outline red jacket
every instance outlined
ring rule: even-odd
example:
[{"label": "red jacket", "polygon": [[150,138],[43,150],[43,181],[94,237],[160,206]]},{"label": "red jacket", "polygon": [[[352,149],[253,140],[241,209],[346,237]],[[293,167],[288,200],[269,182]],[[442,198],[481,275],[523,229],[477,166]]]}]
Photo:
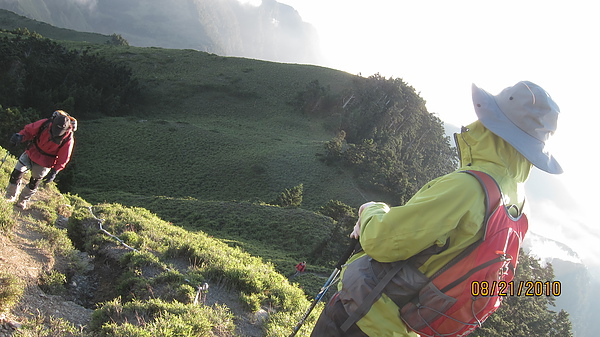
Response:
[{"label": "red jacket", "polygon": [[[32,143],[25,152],[33,162],[45,167],[55,169],[57,172],[62,170],[70,160],[75,141],[73,135],[72,129],[69,129],[64,136],[62,144],[57,144],[52,141],[50,133],[51,124],[48,124],[37,139],[34,144]],[[34,139],[38,134],[40,129],[48,119],[43,119],[27,125],[19,132],[23,137],[23,141],[29,141]]]}]

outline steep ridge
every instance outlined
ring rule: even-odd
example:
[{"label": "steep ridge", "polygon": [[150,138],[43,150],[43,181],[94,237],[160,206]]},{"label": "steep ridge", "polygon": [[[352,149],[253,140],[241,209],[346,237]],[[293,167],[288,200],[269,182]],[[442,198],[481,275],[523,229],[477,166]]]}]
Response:
[{"label": "steep ridge", "polygon": [[[89,336],[100,331],[116,336],[127,336],[126,329],[160,329],[160,324],[173,325],[160,320],[166,315],[175,314],[189,330],[208,336],[263,336],[271,330],[284,331],[294,324],[296,318],[308,304],[301,290],[289,284],[287,280],[261,261],[201,233],[191,233],[163,221],[141,209],[130,209],[117,205],[91,205],[76,196],[62,195],[53,184],[41,188],[34,198],[29,209],[22,210],[10,204],[5,212],[16,220],[8,231],[0,232],[0,264],[2,273],[16,276],[23,292],[19,300],[0,316],[0,336],[12,336],[17,329],[24,333],[35,331],[54,336]],[[2,169],[1,183],[7,179],[7,170]],[[106,218],[101,220],[92,210]],[[129,312],[128,306],[138,306]],[[15,164],[13,158],[6,164]],[[159,252],[161,246],[167,249],[163,252]]]},{"label": "steep ridge", "polygon": [[122,35],[131,45],[143,47],[157,47],[183,49],[192,49],[230,56],[239,56],[283,62],[318,63],[321,58],[316,30],[309,24],[303,21],[298,12],[291,7],[273,0],[266,0],[258,7],[242,4],[236,0],[217,0],[166,2],[158,0],[132,1],[109,0],[99,1],[68,1],[56,0],[37,2],[19,0],[15,1],[0,1],[0,8],[58,27],[86,32],[92,32],[109,35],[114,34]]}]

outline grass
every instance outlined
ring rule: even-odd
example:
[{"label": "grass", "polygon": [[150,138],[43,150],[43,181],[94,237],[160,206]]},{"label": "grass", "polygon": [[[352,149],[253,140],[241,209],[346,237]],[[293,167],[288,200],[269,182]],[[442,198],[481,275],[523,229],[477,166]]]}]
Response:
[{"label": "grass", "polygon": [[[192,231],[203,231],[228,243],[274,264],[278,272],[289,276],[298,260],[308,260],[329,236],[333,222],[312,214],[331,199],[356,207],[369,199],[379,199],[377,195],[359,189],[351,174],[342,168],[325,164],[321,159],[323,144],[334,136],[333,131],[325,127],[330,121],[302,114],[292,103],[298,93],[314,80],[336,91],[343,91],[354,77],[350,74],[314,66],[282,64],[239,58],[230,58],[189,50],[174,50],[151,48],[92,46],[92,50],[130,66],[135,76],[145,87],[145,96],[136,115],[82,121],[77,135],[77,144],[71,168],[73,179],[70,191],[93,203],[113,202],[147,209],[164,219]],[[302,210],[269,209],[265,204],[273,200],[283,191],[300,184],[304,186]],[[329,275],[331,259],[323,263],[311,260],[311,268],[320,275]],[[317,294],[320,282],[305,284],[299,280],[308,294]],[[82,48],[81,44],[72,44],[72,48]]]},{"label": "grass", "polygon": [[19,278],[11,274],[2,271],[0,274],[0,313],[1,313],[10,309],[19,301],[24,291],[24,284],[20,282]]},{"label": "grass", "polygon": [[9,234],[16,224],[16,222],[12,204],[7,202],[5,198],[4,199],[5,192],[4,188],[8,185],[8,178],[10,173],[13,169],[16,162],[16,159],[11,155],[6,156],[8,151],[0,147],[0,155],[3,160],[0,164],[1,164],[0,179],[0,186],[2,189],[0,192],[0,234]]},{"label": "grass", "polygon": [[206,306],[192,306],[179,303],[166,303],[158,298],[144,302],[134,301],[123,304],[116,300],[106,304],[100,309],[95,312],[91,325],[91,329],[100,331],[102,336],[125,337],[139,336],[158,337],[179,336],[183,337],[206,336],[225,336],[234,334],[233,316],[225,306],[210,307]]},{"label": "grass", "polygon": [[[303,184],[305,189],[305,208],[317,208],[330,199],[337,199],[349,204],[356,204],[363,201],[354,187],[352,179],[337,168],[325,165],[319,160],[324,142],[333,137],[333,133],[323,127],[323,121],[302,115],[289,103],[308,82],[319,76],[318,67],[276,64],[244,59],[228,59],[215,61],[216,56],[198,52],[137,48],[135,54],[125,61],[137,70],[134,75],[147,85],[148,102],[139,107],[144,113],[138,117],[105,118],[81,124],[75,156],[76,165],[73,191],[89,199],[95,191],[122,191],[144,195],[182,197],[188,196],[205,200],[239,200],[260,199],[268,202],[284,189]],[[217,90],[220,86],[229,87],[238,86],[241,92],[253,92],[256,96],[251,98],[234,93]],[[118,58],[118,51],[129,47],[102,48],[101,53]],[[196,85],[212,90],[190,90],[191,82],[205,82]],[[176,62],[152,66],[156,61],[177,58]],[[330,82],[337,83],[337,76],[330,76]],[[265,69],[244,72],[249,67]],[[160,86],[150,84],[155,76]],[[296,84],[291,84],[282,78],[292,78]],[[237,77],[241,78],[232,86],[231,79]],[[265,78],[272,79],[274,83],[264,84]],[[151,75],[145,74],[149,69],[156,69]],[[345,82],[351,78],[346,73]]]},{"label": "grass", "polygon": [[117,196],[124,204],[151,209],[158,209],[157,215],[191,231],[196,232],[200,231],[221,239],[226,239],[229,245],[240,247],[256,256],[273,256],[267,260],[275,263],[281,273],[285,273],[285,266],[293,266],[301,259],[305,259],[322,246],[322,242],[328,239],[335,222],[330,218],[307,210],[296,208],[282,208],[269,205],[245,202],[207,201],[185,198],[155,197],[142,197],[138,195],[121,193]]},{"label": "grass", "polygon": [[[227,288],[239,293],[240,299],[249,311],[265,308],[277,313],[278,319],[293,320],[309,305],[302,290],[292,285],[268,263],[241,250],[230,246],[202,232],[190,232],[162,220],[145,209],[126,207],[116,204],[101,204],[93,207],[97,217],[104,219],[103,228],[134,245],[138,252],[129,252],[118,260],[124,271],[120,276],[115,276],[118,294],[126,301],[121,310],[119,303],[113,301],[102,306],[91,327],[94,331],[112,325],[110,336],[130,333],[133,328],[124,322],[117,327],[112,323],[121,321],[115,315],[129,306],[163,306],[167,309],[157,309],[161,314],[167,314],[176,309],[195,310],[191,301],[190,287],[204,282],[224,284]],[[114,239],[103,235],[89,226],[95,222],[90,221],[91,215],[75,211],[76,217],[71,219],[69,231],[83,239],[83,244],[90,254],[98,255],[115,245]],[[154,331],[151,324],[161,324],[156,315],[151,315],[144,309],[146,315],[138,325],[139,329]],[[267,335],[272,334],[269,330],[284,329],[275,321],[268,321]],[[221,320],[219,324],[211,323],[211,329],[220,329],[225,323]],[[86,204],[76,197],[71,197],[82,206]],[[172,268],[173,264],[188,267],[176,269]],[[187,325],[197,323],[188,320]],[[184,329],[197,330],[188,326]],[[207,319],[203,316],[198,319]]]},{"label": "grass", "polygon": [[0,233],[10,233],[16,224],[12,203],[8,203],[3,197],[0,201]]},{"label": "grass", "polygon": [[[333,90],[342,91],[353,78],[350,74],[314,66],[282,64],[239,58],[226,58],[196,51],[147,48],[93,46],[98,53],[132,66],[135,77],[145,86],[146,96],[136,115],[123,117],[105,118],[81,122],[71,169],[73,177],[71,191],[94,203],[114,202],[129,206],[142,207],[177,225],[193,231],[201,230],[274,264],[278,272],[289,276],[298,260],[309,260],[314,251],[327,240],[333,223],[312,213],[332,199],[357,207],[369,199],[380,199],[377,195],[359,189],[351,174],[342,168],[325,164],[320,159],[324,152],[323,144],[335,135],[325,126],[329,121],[300,113],[291,103],[299,92],[316,79]],[[300,184],[304,186],[302,210],[269,209],[265,204],[273,200],[283,191]],[[331,260],[323,262],[309,261],[314,271],[321,275],[329,275]],[[319,286],[302,284],[308,294],[316,294]],[[346,240],[342,237],[332,240]]]},{"label": "grass", "polygon": [[[50,254],[68,258],[74,244],[94,256],[111,256],[115,265],[113,279],[114,288],[113,299],[100,304],[87,330],[79,330],[66,321],[50,316],[35,316],[24,321],[22,332],[25,337],[39,334],[52,334],[59,336],[194,336],[200,335],[228,336],[236,333],[235,317],[226,305],[194,305],[195,285],[206,282],[223,284],[224,288],[237,294],[248,312],[266,309],[270,314],[263,327],[267,336],[280,336],[283,331],[288,332],[308,305],[304,292],[275,270],[273,265],[200,231],[191,232],[161,219],[146,209],[105,203],[93,206],[79,196],[58,194],[52,185],[40,191],[41,200],[32,203],[32,208],[41,215],[41,220],[26,219],[31,229],[41,233],[43,238],[38,245]],[[40,278],[40,286],[52,294],[64,294],[69,272],[50,270]],[[23,290],[17,279],[8,275],[2,275],[3,294],[0,305],[8,309],[18,301]],[[68,231],[50,226],[52,218],[44,216],[53,208],[55,213],[70,209]],[[126,253],[114,239],[98,231],[98,222],[89,211],[90,205],[96,215],[103,220],[103,227],[137,250]],[[274,206],[262,206],[266,213],[276,211]],[[289,209],[289,214],[307,211]],[[317,319],[313,314],[308,324]],[[73,245],[67,238],[76,238]],[[123,253],[110,255],[111,250]],[[63,207],[66,202],[71,207]]]}]

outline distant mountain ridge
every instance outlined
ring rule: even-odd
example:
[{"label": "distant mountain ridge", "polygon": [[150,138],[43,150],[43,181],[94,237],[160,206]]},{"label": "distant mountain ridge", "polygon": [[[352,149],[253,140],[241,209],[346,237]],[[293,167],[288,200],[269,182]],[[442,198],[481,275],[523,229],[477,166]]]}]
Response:
[{"label": "distant mountain ridge", "polygon": [[109,35],[118,33],[133,46],[199,50],[225,56],[236,56],[282,62],[317,64],[321,58],[316,30],[308,23],[303,22],[298,12],[291,7],[273,0],[264,0],[260,6],[242,4],[236,0],[183,0],[177,1],[143,0],[0,0],[0,8],[9,10],[23,16],[59,27],[85,32],[92,32]]},{"label": "distant mountain ridge", "polygon": [[575,334],[575,336],[590,336],[594,335],[593,324],[594,314],[600,311],[600,297],[595,290],[599,288],[600,284],[593,276],[574,250],[568,246],[555,240],[549,239],[537,234],[529,232],[524,243],[523,248],[528,254],[539,258],[544,263],[548,263],[552,264],[555,276],[555,280],[559,281],[561,285],[561,295],[556,297],[556,311],[563,309],[569,312]]},{"label": "distant mountain ridge", "polygon": [[[552,261],[558,260],[567,261],[576,264],[583,264],[583,263],[579,256],[572,248],[565,244],[555,240],[549,239],[535,233],[529,232],[523,245],[524,250],[540,259],[544,263],[552,263]],[[550,246],[550,249],[545,248]]]}]

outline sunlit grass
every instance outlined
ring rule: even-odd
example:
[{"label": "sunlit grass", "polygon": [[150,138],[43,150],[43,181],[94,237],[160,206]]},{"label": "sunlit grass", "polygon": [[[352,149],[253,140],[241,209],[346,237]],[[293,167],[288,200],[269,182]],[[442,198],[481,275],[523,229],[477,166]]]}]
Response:
[{"label": "sunlit grass", "polygon": [[[126,300],[138,299],[140,306],[150,305],[159,288],[162,294],[168,293],[182,301],[190,300],[189,286],[187,294],[183,285],[193,285],[203,282],[219,282],[239,293],[240,299],[250,312],[266,307],[282,315],[296,317],[308,304],[302,291],[288,282],[281,274],[277,273],[272,265],[237,248],[228,245],[202,232],[192,233],[158,218],[146,209],[124,207],[117,204],[103,204],[92,207],[97,217],[104,219],[103,228],[118,236],[131,241],[134,231],[136,238],[145,237],[141,253],[131,253],[119,261],[126,272],[120,276],[116,275],[117,290],[131,295]],[[77,216],[70,224],[72,230],[83,236],[84,245],[93,253],[115,244],[113,239],[93,230],[82,230],[92,217],[91,213],[74,212]],[[102,320],[92,326],[103,326],[102,322],[110,322],[119,321],[111,314],[101,314],[109,308],[105,305],[96,316],[95,320]],[[167,262],[174,259],[193,262],[186,270],[170,270]],[[185,310],[194,310],[190,302],[181,304],[163,304],[168,307],[182,306]],[[131,329],[124,323],[118,327],[111,323],[111,331]],[[147,269],[167,271],[154,276],[149,275],[143,270]],[[186,324],[195,324],[182,314]],[[108,307],[115,307],[119,303],[113,302]],[[141,310],[139,314],[149,315]],[[123,304],[124,308],[133,304]],[[82,203],[74,198],[75,203]],[[151,322],[156,322],[154,315]],[[138,238],[133,241],[140,242]]]}]

